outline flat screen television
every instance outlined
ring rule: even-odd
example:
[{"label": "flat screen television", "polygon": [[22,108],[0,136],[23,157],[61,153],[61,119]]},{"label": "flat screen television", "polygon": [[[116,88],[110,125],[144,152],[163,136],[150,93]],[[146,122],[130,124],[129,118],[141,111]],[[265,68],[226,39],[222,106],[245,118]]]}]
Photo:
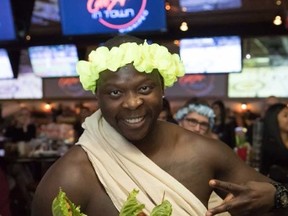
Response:
[{"label": "flat screen television", "polygon": [[268,67],[244,67],[242,73],[236,74],[228,74],[228,98],[264,98],[268,97],[272,95],[279,97],[288,98],[288,87],[287,83],[288,77],[288,65],[284,65],[275,67],[272,66]]},{"label": "flat screen television", "polygon": [[0,81],[0,99],[4,100],[15,99],[42,99],[43,95],[42,84],[42,78],[38,77],[32,72],[32,68],[29,59],[28,53],[26,49],[22,49],[21,52],[20,57],[20,61],[18,75],[17,79],[1,80]]},{"label": "flat screen television", "polygon": [[180,40],[179,50],[180,56],[183,61],[185,69],[186,74],[199,74],[204,73],[208,74],[213,73],[236,73],[241,72],[242,68],[242,45],[240,36],[216,36],[214,37],[188,38]]},{"label": "flat screen television", "polygon": [[199,12],[208,11],[223,10],[241,8],[242,6],[242,0],[179,0],[180,5],[183,11],[188,12]]},{"label": "flat screen television", "polygon": [[1,67],[0,74],[0,80],[6,79],[10,79],[14,78],[14,75],[12,67],[8,54],[7,50],[2,48],[2,50],[0,47],[0,63]]},{"label": "flat screen television", "polygon": [[56,77],[73,77],[78,76],[76,69],[76,64],[79,59],[76,45],[72,44],[63,44],[61,45],[52,45],[34,46],[28,48],[29,55],[32,66],[33,71],[35,75],[43,78]]},{"label": "flat screen television", "polygon": [[1,4],[0,21],[0,42],[3,41],[8,41],[15,40],[16,38],[16,32],[14,24],[14,20],[12,11],[11,4],[10,0],[1,0]]},{"label": "flat screen television", "polygon": [[30,24],[29,33],[31,35],[51,35],[51,34],[55,35],[60,35],[61,33],[60,14],[59,9],[59,5],[57,0],[35,0],[34,5],[32,12],[31,20]]},{"label": "flat screen television", "polygon": [[103,1],[59,0],[61,21],[63,35],[76,35],[115,34],[132,32],[135,33],[159,32],[166,31],[166,19],[165,0],[139,0]]}]

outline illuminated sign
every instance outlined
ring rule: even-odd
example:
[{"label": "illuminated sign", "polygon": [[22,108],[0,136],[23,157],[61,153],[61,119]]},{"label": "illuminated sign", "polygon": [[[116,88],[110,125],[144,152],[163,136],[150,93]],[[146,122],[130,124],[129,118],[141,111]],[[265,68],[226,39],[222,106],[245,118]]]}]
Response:
[{"label": "illuminated sign", "polygon": [[[107,27],[113,29],[119,29],[120,32],[131,31],[139,26],[146,18],[150,11],[145,10],[147,0],[138,1],[138,2],[134,1],[126,2],[126,0],[115,0],[110,1],[100,0],[96,1],[92,0],[88,0],[87,6],[87,10],[92,14],[92,18],[98,20],[102,24]],[[118,20],[123,20],[122,23],[117,23]],[[117,7],[117,3],[119,3],[119,7]]]},{"label": "illuminated sign", "polygon": [[86,0],[86,2],[82,0],[60,0],[60,9],[62,29],[64,35],[73,35],[96,34],[122,33],[133,32],[143,32],[166,31],[166,17],[164,0],[156,0],[158,1],[149,0]]}]

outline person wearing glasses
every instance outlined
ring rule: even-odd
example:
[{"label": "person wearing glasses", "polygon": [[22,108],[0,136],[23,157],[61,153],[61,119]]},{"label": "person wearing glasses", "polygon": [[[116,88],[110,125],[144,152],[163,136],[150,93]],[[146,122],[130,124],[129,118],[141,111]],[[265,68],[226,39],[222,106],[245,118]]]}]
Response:
[{"label": "person wearing glasses", "polygon": [[177,120],[179,125],[186,129],[199,134],[207,136],[213,138],[218,139],[218,136],[214,133],[211,130],[214,124],[214,120],[215,116],[214,112],[207,102],[206,101],[198,99],[199,98],[192,98],[185,103],[185,105],[178,110],[175,115],[175,119]]}]

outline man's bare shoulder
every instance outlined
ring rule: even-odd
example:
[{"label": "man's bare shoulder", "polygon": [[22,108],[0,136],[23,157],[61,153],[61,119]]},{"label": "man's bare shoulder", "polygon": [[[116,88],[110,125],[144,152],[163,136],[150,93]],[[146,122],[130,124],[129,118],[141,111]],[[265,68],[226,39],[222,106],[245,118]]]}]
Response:
[{"label": "man's bare shoulder", "polygon": [[[45,174],[38,186],[35,195],[33,202],[33,207],[34,215],[42,211],[51,212],[51,207],[53,199],[57,196],[60,188],[67,193],[68,197],[72,199],[76,203],[79,205],[84,206],[88,200],[91,195],[91,191],[95,191],[94,187],[97,187],[97,178],[84,150],[79,146],[73,146],[67,153],[56,161],[49,169]],[[47,215],[51,215],[48,212]],[[45,213],[40,215],[46,215]]]},{"label": "man's bare shoulder", "polygon": [[51,167],[46,174],[45,173],[44,179],[49,178],[56,175],[60,177],[58,181],[61,183],[65,184],[66,177],[70,181],[68,182],[75,181],[76,184],[77,182],[82,180],[80,179],[87,175],[91,175],[91,174],[93,170],[90,163],[86,153],[85,152],[80,146],[75,145],[63,156],[56,161]]}]

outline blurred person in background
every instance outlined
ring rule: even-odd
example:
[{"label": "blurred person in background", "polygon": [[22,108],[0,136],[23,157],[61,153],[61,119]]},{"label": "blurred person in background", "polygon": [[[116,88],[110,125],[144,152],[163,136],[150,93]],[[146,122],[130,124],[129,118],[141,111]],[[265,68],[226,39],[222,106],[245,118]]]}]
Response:
[{"label": "blurred person in background", "polygon": [[279,182],[284,182],[288,183],[288,109],[287,104],[281,103],[277,103],[270,106],[266,112],[263,119],[263,135],[261,151],[261,159],[260,172]]},{"label": "blurred person in background", "polygon": [[260,167],[262,162],[261,161],[262,148],[263,140],[263,119],[269,107],[273,105],[273,104],[280,103],[280,99],[273,95],[266,97],[262,102],[261,110],[259,118],[253,119],[253,123],[251,127],[253,132],[249,134],[251,135],[252,133],[252,141],[251,143],[252,147],[252,151],[253,153],[251,159],[252,164],[251,164],[255,169],[259,171],[261,168]]},{"label": "blurred person in background", "polygon": [[227,110],[222,100],[217,100],[213,102],[211,106],[215,114],[215,122],[211,132],[216,133],[219,138],[219,139],[225,143],[233,149],[235,146],[235,129],[237,126],[236,121],[234,118],[230,118],[227,114]]},{"label": "blurred person in background", "polygon": [[[12,163],[7,165],[7,175],[12,178],[9,178],[10,184],[14,186],[10,189],[11,193],[12,211],[15,212],[23,212],[23,216],[30,211],[30,207],[32,200],[32,195],[30,189],[35,187],[35,182],[34,177],[29,164],[17,163]],[[17,143],[18,147],[18,156],[24,156],[19,150],[20,144],[25,149],[26,144],[34,138],[36,137],[37,129],[36,124],[34,124],[30,109],[23,107],[13,117],[12,122],[4,131],[4,135],[7,139],[7,146],[10,143],[8,142]]]},{"label": "blurred person in background", "polygon": [[83,121],[84,123],[85,118],[91,115],[91,109],[90,111],[89,107],[84,106],[80,106],[79,109],[79,113],[77,115],[76,120],[73,125],[74,133],[75,137],[74,140],[77,141],[82,134],[84,130],[82,126]]},{"label": "blurred person in background", "polygon": [[243,117],[243,127],[247,129],[246,135],[246,139],[249,144],[253,145],[253,128],[255,123],[260,117],[260,115],[256,113],[249,110],[248,110],[243,114],[242,119]]},{"label": "blurred person in background", "polygon": [[158,120],[167,121],[173,123],[178,124],[176,120],[175,120],[171,111],[170,103],[164,96],[163,99],[163,104],[162,109],[159,115]]},{"label": "blurred person in background", "polygon": [[61,113],[57,115],[56,119],[56,123],[59,124],[63,124],[61,123],[68,124],[73,124],[73,123],[75,120],[75,115],[76,115],[75,111],[72,107],[68,106],[63,106],[61,109]]},{"label": "blurred person in background", "polygon": [[180,126],[186,129],[211,138],[215,138],[218,139],[218,136],[210,130],[213,128],[215,115],[214,112],[207,102],[203,100],[201,100],[197,98],[192,98],[185,103],[185,105],[178,110],[175,115],[175,118]]},{"label": "blurred person in background", "polygon": [[15,115],[11,123],[8,127],[4,129],[4,136],[11,141],[14,142],[24,141],[27,142],[36,137],[36,134],[37,130],[36,125],[32,122],[31,112],[28,108],[24,107],[19,110]]}]

